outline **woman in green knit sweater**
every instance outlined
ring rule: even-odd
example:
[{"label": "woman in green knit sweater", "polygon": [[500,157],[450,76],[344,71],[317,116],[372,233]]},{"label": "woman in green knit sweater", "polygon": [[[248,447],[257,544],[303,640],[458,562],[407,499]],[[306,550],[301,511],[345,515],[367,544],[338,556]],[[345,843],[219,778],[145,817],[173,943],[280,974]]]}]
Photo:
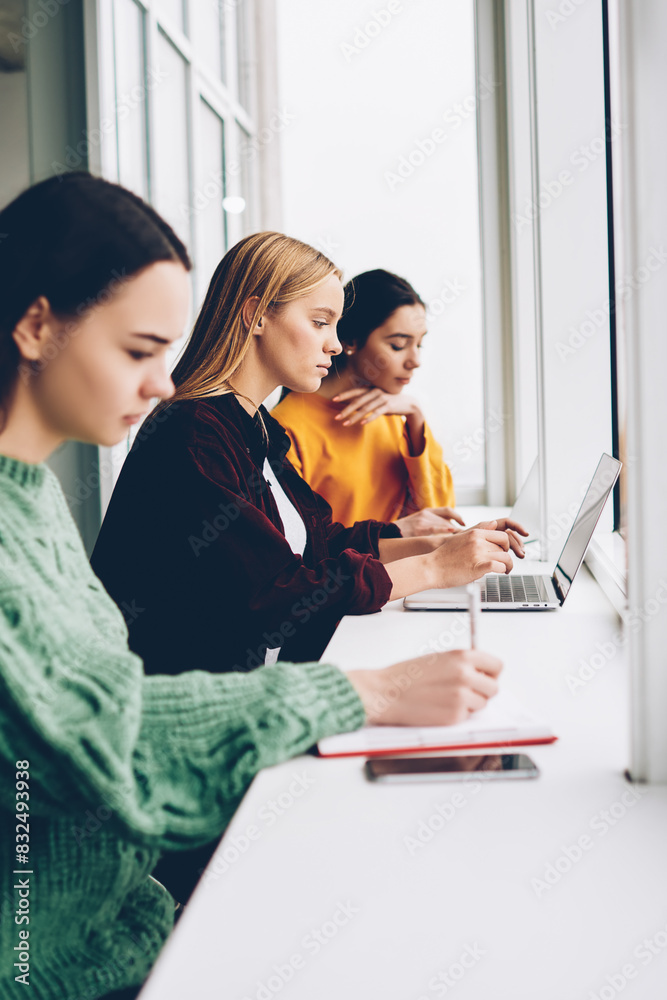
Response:
[{"label": "woman in green knit sweater", "polygon": [[330,664],[278,664],[249,673],[216,675],[189,670],[184,675],[144,677],[140,660],[128,650],[124,619],[91,570],[57,480],[44,462],[66,439],[113,446],[150,407],[152,399],[173,393],[164,354],[182,334],[188,311],[190,261],[181,241],[156,213],[128,191],[85,174],[72,174],[35,185],[0,212],[0,461],[0,866],[0,996],[49,1000],[135,997],[173,924],[174,900],[149,876],[162,850],[187,849],[217,838],[224,829],[257,771],[304,751],[322,737],[373,722],[391,724],[446,724],[464,717],[496,692],[500,662],[487,654],[472,651],[437,654],[377,671],[344,674]]}]

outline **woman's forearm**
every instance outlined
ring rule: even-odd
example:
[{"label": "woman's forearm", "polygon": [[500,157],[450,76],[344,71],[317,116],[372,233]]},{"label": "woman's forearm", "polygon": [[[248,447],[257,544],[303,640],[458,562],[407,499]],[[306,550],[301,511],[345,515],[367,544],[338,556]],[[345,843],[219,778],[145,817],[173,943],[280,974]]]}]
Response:
[{"label": "woman's forearm", "polygon": [[390,563],[385,568],[392,584],[390,600],[401,598],[420,591],[441,585],[439,581],[437,571],[428,555],[413,555]]},{"label": "woman's forearm", "polygon": [[379,558],[382,563],[386,565],[405,558],[425,554],[432,551],[444,540],[445,535],[434,535],[432,536],[419,536],[404,538],[383,538],[378,541]]}]

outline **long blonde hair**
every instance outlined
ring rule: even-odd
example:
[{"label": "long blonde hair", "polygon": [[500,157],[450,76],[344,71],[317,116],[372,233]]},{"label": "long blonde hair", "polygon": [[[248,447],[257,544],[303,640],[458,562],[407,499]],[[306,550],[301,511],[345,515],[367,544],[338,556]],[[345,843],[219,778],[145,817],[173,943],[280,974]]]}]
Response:
[{"label": "long blonde hair", "polygon": [[[198,399],[215,394],[235,392],[230,380],[241,364],[250,347],[252,335],[261,316],[269,309],[273,309],[308,294],[333,273],[342,281],[342,272],[325,256],[314,248],[298,240],[276,232],[261,232],[244,238],[225,255],[215,271],[189,341],[172,374],[176,390],[169,402],[181,399]],[[259,299],[251,324],[247,328],[243,318],[243,305],[251,296]]]}]

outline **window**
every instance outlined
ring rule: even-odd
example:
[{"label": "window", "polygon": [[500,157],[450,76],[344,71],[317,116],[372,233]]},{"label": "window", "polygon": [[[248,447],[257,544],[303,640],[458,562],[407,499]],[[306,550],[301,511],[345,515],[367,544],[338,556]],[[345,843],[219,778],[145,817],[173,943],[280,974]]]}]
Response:
[{"label": "window", "polygon": [[191,216],[185,209],[190,200],[190,159],[187,64],[181,53],[163,31],[158,30],[154,64],[157,81],[154,92],[154,140],[151,145],[152,176],[151,199],[157,209],[171,225],[188,246],[192,244]]},{"label": "window", "polygon": [[484,401],[477,148],[477,106],[493,97],[493,82],[477,78],[475,62],[475,25],[473,0],[427,0],[419,4],[362,5],[352,0],[317,5],[308,0],[278,0],[278,51],[281,100],[291,117],[282,137],[283,214],[285,231],[321,249],[344,269],[346,279],[368,269],[385,268],[409,279],[428,306],[428,334],[423,347],[423,365],[412,384],[453,472],[459,502],[484,502],[487,422]]},{"label": "window", "polygon": [[[260,216],[258,198],[258,127],[256,98],[258,67],[254,26],[254,0],[98,0],[96,15],[96,50],[88,58],[98,69],[99,103],[97,125],[103,141],[90,165],[110,179],[117,180],[154,204],[188,246],[194,261],[194,312],[198,309],[215,267],[230,245],[258,226]],[[131,441],[102,452],[103,510]],[[183,347],[183,340],[172,348],[172,362]]]},{"label": "window", "polygon": [[[197,297],[199,301],[204,297],[209,278],[224,254],[227,247],[226,213],[223,208],[226,194],[225,171],[225,123],[206,101],[200,98],[199,115],[201,154],[198,161],[197,191],[203,196],[198,209],[197,241],[198,281]],[[206,197],[209,184],[213,192],[213,197]],[[213,178],[221,178],[219,189]]]},{"label": "window", "polygon": [[[120,182],[144,198],[148,198],[147,129],[145,100],[141,99],[144,92],[146,78],[144,13],[140,5],[131,0],[117,0],[113,9],[114,88],[116,105],[117,155],[117,177]],[[139,101],[139,108],[135,114],[131,104],[133,93]]]},{"label": "window", "polygon": [[[567,18],[533,2],[506,5],[508,136],[509,207],[512,260],[513,353],[515,377],[515,454],[522,458],[524,475],[536,452],[540,455],[541,517],[544,540],[543,559],[556,559],[602,452],[612,452],[611,353],[605,94],[602,11],[600,5],[581,5]],[[613,513],[609,504],[601,517],[603,525],[610,531]],[[567,75],[551,69],[568,65]]]},{"label": "window", "polygon": [[[626,450],[626,397],[627,393],[626,376],[625,329],[617,308],[617,299],[635,291],[641,283],[639,275],[623,275],[621,245],[616,245],[615,230],[620,224],[620,214],[616,210],[617,200],[614,189],[621,176],[621,165],[614,142],[620,117],[619,75],[612,72],[612,60],[611,45],[617,46],[617,39],[613,38],[613,26],[610,33],[610,12],[607,0],[602,0],[605,77],[605,103],[609,221],[610,291],[609,300],[611,347],[613,454],[623,462],[623,468],[614,492],[614,529],[624,539],[626,534],[626,492],[628,457]],[[612,1],[612,25],[618,23],[617,5]]]}]

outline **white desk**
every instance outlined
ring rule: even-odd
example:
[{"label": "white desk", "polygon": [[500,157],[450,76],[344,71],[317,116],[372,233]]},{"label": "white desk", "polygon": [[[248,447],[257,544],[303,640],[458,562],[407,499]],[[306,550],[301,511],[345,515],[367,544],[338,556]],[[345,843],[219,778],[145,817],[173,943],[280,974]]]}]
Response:
[{"label": "white desk", "polygon": [[[501,682],[552,723],[561,740],[555,745],[529,749],[543,773],[538,781],[489,783],[473,796],[457,785],[372,786],[363,779],[361,759],[327,760],[303,757],[262,773],[253,783],[200,884],[141,995],[141,1000],[274,1000],[425,1000],[452,995],[458,1000],[599,1000],[662,1000],[667,994],[667,789],[633,790],[622,777],[627,761],[626,665],[623,650],[616,652],[575,695],[565,681],[619,629],[616,614],[584,568],[562,611],[483,614],[480,646],[498,653],[506,663]],[[455,612],[408,613],[396,601],[377,615],[344,619],[323,658],[349,667],[380,666],[414,655],[436,640],[439,648],[466,644],[452,640],[452,627],[466,618]],[[260,836],[216,877],[216,864],[221,868],[252,823]],[[578,860],[568,861],[566,852],[582,838]],[[412,846],[420,831],[431,839],[420,848]],[[449,804],[447,823],[436,811]]]}]

